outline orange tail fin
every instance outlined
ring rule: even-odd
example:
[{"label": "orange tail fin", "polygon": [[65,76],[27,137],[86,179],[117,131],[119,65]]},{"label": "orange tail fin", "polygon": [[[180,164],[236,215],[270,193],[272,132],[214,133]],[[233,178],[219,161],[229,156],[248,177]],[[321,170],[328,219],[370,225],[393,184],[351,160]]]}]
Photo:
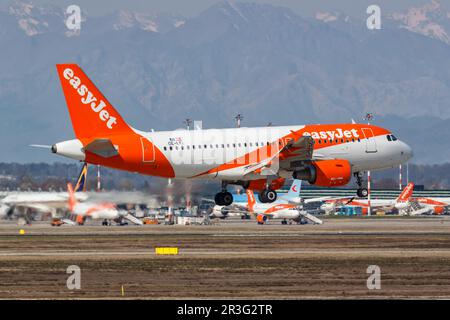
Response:
[{"label": "orange tail fin", "polygon": [[402,192],[397,199],[397,202],[407,202],[412,195],[414,190],[414,183],[412,182],[410,182],[403,190]]},{"label": "orange tail fin", "polygon": [[77,138],[99,137],[107,137],[114,134],[130,133],[133,129],[124,121],[120,115],[86,75],[78,65],[74,64],[57,64],[57,69],[71,119],[74,131]]},{"label": "orange tail fin", "polygon": [[71,183],[68,183],[67,186],[69,197],[68,203],[69,207],[69,210],[72,211],[75,206],[77,202],[73,188]]},{"label": "orange tail fin", "polygon": [[255,198],[254,193],[252,190],[248,189],[246,190],[248,201],[248,210],[251,212],[253,212],[254,206],[256,202]]}]

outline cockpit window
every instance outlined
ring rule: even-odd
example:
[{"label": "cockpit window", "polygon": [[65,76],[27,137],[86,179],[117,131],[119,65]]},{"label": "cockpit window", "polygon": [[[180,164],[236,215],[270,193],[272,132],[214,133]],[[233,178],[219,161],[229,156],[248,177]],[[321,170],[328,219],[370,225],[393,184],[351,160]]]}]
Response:
[{"label": "cockpit window", "polygon": [[392,136],[388,135],[386,136],[388,141],[392,141],[391,137]]},{"label": "cockpit window", "polygon": [[397,141],[398,139],[393,135],[391,135],[392,139],[392,141]]}]

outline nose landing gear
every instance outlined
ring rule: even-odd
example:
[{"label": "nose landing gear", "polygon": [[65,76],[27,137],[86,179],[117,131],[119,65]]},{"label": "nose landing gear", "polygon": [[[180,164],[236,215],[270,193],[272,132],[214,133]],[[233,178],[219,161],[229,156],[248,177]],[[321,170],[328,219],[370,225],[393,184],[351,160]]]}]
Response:
[{"label": "nose landing gear", "polygon": [[355,172],[354,175],[356,179],[356,182],[358,186],[357,193],[358,197],[360,197],[364,198],[368,196],[368,192],[367,188],[363,188],[362,186],[363,180],[363,173],[359,172]]}]

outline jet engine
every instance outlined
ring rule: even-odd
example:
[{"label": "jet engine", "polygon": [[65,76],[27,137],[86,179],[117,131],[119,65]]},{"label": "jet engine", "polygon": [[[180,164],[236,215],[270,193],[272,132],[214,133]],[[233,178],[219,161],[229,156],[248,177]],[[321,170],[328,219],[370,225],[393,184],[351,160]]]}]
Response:
[{"label": "jet engine", "polygon": [[327,187],[340,186],[346,185],[351,179],[351,168],[350,164],[347,160],[339,159],[330,160],[314,161],[308,164],[301,170],[295,171],[293,175],[294,179],[298,179],[305,180],[314,185]]}]

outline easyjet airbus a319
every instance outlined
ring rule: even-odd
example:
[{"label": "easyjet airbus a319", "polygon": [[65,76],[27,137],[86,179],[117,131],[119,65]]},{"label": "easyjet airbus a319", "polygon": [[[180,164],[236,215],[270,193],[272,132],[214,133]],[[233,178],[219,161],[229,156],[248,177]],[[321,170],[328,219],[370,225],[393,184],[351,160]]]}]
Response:
[{"label": "easyjet airbus a319", "polygon": [[56,143],[52,147],[52,152],[63,156],[93,164],[165,178],[214,179],[222,182],[222,188],[216,195],[215,200],[218,205],[230,205],[233,201],[233,196],[227,190],[227,184],[239,185],[252,190],[258,191],[261,202],[274,202],[277,197],[275,190],[282,186],[286,178],[292,177],[305,180],[312,184],[322,186],[340,186],[348,184],[353,174],[359,187],[358,196],[367,196],[367,191],[362,185],[363,171],[389,168],[405,162],[412,157],[412,151],[409,146],[395,137],[389,130],[376,126],[364,124],[337,124],[278,126],[245,128],[181,130],[154,132],[145,132],[135,129],[128,125],[116,110],[89,79],[78,65],[72,64],[59,64],[57,69],[69,111],[76,139]]}]

